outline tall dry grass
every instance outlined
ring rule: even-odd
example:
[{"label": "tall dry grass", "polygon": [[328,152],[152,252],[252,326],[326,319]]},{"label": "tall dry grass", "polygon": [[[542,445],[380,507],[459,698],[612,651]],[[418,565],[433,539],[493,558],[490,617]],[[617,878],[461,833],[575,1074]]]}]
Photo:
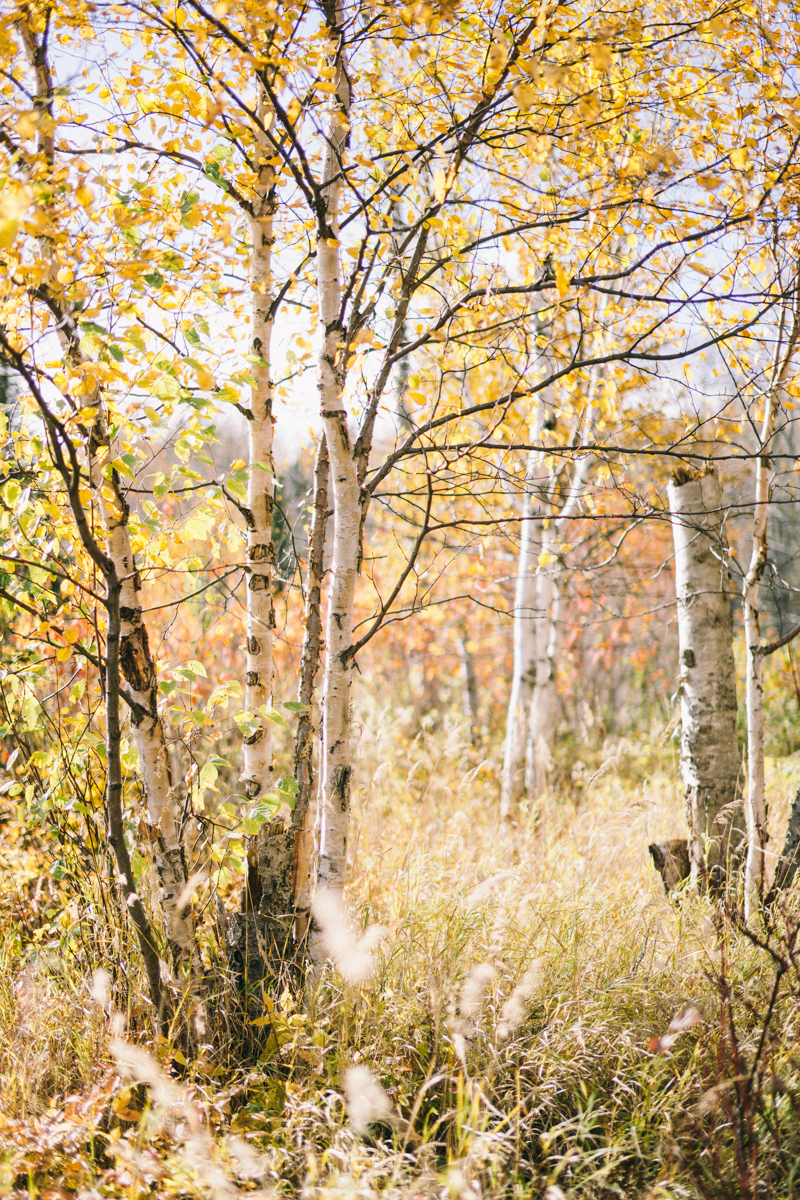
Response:
[{"label": "tall dry grass", "polygon": [[[20,941],[9,920],[0,990],[0,1195],[213,1196],[243,1191],[302,1197],[504,1198],[798,1196],[795,1089],[800,1088],[798,985],[787,974],[773,1018],[765,1069],[754,1082],[769,1099],[744,1116],[725,1107],[735,1086],[720,978],[727,980],[740,1066],[757,1057],[775,978],[774,961],[700,896],[666,898],[648,857],[647,842],[681,833],[683,809],[672,744],[653,739],[606,745],[593,763],[571,771],[573,784],[501,828],[497,816],[497,754],[473,750],[458,724],[420,730],[413,714],[378,710],[365,699],[360,710],[347,930],[329,913],[333,962],[301,995],[287,987],[247,1013],[247,1062],[235,1067],[236,1028],[230,1017],[224,1056],[210,1037],[189,1062],[178,1047],[149,1039],[141,986],[131,975],[113,995],[124,1016],[110,1016],[90,993],[91,962],[73,950]],[[770,763],[774,847],[778,844],[800,761],[785,759]],[[758,1160],[745,1178],[735,1131],[738,1119],[749,1120]],[[660,1049],[650,1049],[677,1016],[696,1006],[702,1018]],[[224,995],[223,959],[207,962]]]}]

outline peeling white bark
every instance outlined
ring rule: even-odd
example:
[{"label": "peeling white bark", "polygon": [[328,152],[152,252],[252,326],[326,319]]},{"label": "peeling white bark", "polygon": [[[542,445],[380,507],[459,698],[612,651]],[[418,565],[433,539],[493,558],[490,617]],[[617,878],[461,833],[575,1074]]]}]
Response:
[{"label": "peeling white bark", "polygon": [[680,664],[679,685],[681,708],[681,771],[686,788],[691,874],[695,886],[707,873],[713,881],[723,869],[735,838],[731,823],[739,770],[736,729],[737,709],[730,598],[727,587],[728,551],[721,484],[714,473],[687,479],[683,473],[669,484],[669,499],[674,541]]},{"label": "peeling white bark", "polygon": [[[90,371],[83,376],[92,382],[84,398],[84,405],[96,411],[88,449],[88,473],[104,530],[106,549],[120,583],[118,667],[125,682],[131,713],[132,734],[139,760],[154,859],[160,887],[160,901],[165,920],[167,937],[175,965],[198,977],[199,965],[190,910],[184,911],[179,902],[187,882],[186,865],[162,723],[158,710],[157,674],[142,616],[140,582],[131,546],[128,518],[130,513],[115,471],[107,478],[103,467],[116,457],[116,447],[109,441],[102,391]],[[37,103],[51,113],[54,90],[44,42],[40,42],[26,20],[19,23],[25,49],[36,78]],[[89,365],[80,347],[80,334],[73,312],[66,306],[59,312],[58,335],[65,354],[75,369],[82,369]],[[53,162],[54,142],[51,125],[36,132],[39,150]],[[60,302],[53,298],[51,302],[60,308]]]},{"label": "peeling white bark", "polygon": [[296,917],[295,934],[298,943],[303,943],[308,933],[313,895],[314,825],[314,807],[312,800],[314,775],[312,759],[315,734],[313,716],[315,687],[322,647],[321,602],[327,521],[329,468],[327,446],[323,433],[318,449],[315,463],[313,512],[309,544],[304,623],[304,637],[301,661],[298,700],[306,709],[299,715],[295,746],[295,773],[298,789],[292,823],[295,830],[293,900]]},{"label": "peeling white bark", "polygon": [[109,447],[104,432],[104,420],[97,395],[98,417],[93,432],[90,453],[90,474],[106,535],[107,552],[121,581],[119,666],[130,700],[132,738],[137,752],[145,799],[152,851],[159,885],[159,897],[166,924],[166,931],[175,964],[196,977],[200,971],[190,907],[180,905],[180,899],[189,879],[164,731],[158,708],[158,686],[156,666],[149,646],[147,630],[143,620],[139,577],[131,548],[127,506],[116,478],[105,479],[102,465],[113,457],[113,447]]},{"label": "peeling white bark", "polygon": [[[361,525],[360,487],[343,397],[344,377],[340,247],[338,237],[338,211],[341,187],[339,176],[349,132],[350,86],[339,34],[343,16],[338,5],[325,10],[331,37],[338,45],[335,61],[335,96],[325,124],[325,147],[321,180],[324,216],[319,225],[316,250],[319,327],[318,385],[321,414],[327,443],[334,502],[333,541],[325,637],[325,659],[322,704],[322,741],[317,888],[340,895],[345,881],[350,812],[351,742],[351,698],[354,595],[359,561]],[[318,931],[312,925],[309,943],[312,959],[325,958],[325,951]]]},{"label": "peeling white bark", "polygon": [[[250,280],[251,304],[250,352],[257,361],[253,363],[249,426],[249,474],[247,520],[247,643],[245,712],[259,724],[244,737],[244,759],[242,781],[246,795],[252,800],[269,792],[273,778],[271,724],[260,710],[271,705],[273,692],[273,631],[275,623],[272,589],[274,550],[272,538],[272,519],[274,498],[273,425],[270,355],[272,328],[272,257],[274,238],[275,174],[268,161],[273,154],[264,132],[255,125],[256,151],[261,160],[250,223],[251,243]],[[261,123],[268,129],[273,118],[262,89],[257,110]]]}]

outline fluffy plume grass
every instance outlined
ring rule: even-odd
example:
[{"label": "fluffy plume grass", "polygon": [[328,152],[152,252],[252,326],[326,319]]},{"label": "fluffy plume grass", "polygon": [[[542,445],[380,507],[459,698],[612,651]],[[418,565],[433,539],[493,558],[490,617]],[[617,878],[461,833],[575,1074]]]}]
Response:
[{"label": "fluffy plume grass", "polygon": [[[799,1195],[796,1092],[800,1083],[800,986],[786,974],[757,1085],[762,1107],[736,1092],[734,1056],[746,1065],[758,1052],[775,980],[775,961],[700,896],[666,897],[647,856],[647,842],[682,831],[681,796],[671,752],[631,745],[587,786],[524,809],[504,828],[498,827],[496,761],[479,761],[457,727],[408,738],[402,720],[371,713],[363,718],[347,913],[318,911],[333,959],[304,990],[265,997],[261,1013],[246,1012],[249,1061],[235,1068],[236,1022],[220,1055],[212,1039],[224,1016],[212,1011],[210,1040],[188,1057],[179,1046],[150,1037],[142,981],[114,966],[125,956],[124,930],[107,935],[107,966],[66,935],[21,939],[9,911],[0,990],[0,1193],[84,1196],[258,1196],[434,1198],[688,1198]],[[787,759],[771,767],[773,846],[778,846],[799,764]],[[226,992],[221,956],[209,961]]]}]

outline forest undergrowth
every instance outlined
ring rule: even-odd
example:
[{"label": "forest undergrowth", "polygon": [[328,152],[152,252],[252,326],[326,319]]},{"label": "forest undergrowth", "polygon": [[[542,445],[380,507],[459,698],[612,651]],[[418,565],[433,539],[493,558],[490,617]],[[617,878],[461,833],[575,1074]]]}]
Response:
[{"label": "forest undergrowth", "polygon": [[[210,905],[201,926],[212,995],[206,1031],[192,1048],[153,1035],[144,980],[131,973],[128,934],[77,879],[57,882],[5,813],[2,829],[2,967],[0,971],[0,1194],[37,1197],[198,1196],[452,1197],[715,1197],[800,1195],[798,1128],[800,991],[788,908],[752,943],[737,917],[688,892],[668,899],[648,857],[648,842],[681,832],[682,804],[672,744],[622,742],[605,746],[595,766],[502,829],[497,826],[497,761],[468,745],[459,726],[409,735],[410,715],[367,712],[361,720],[349,897],[356,932],[339,960],[301,990],[288,986],[242,1017]],[[795,757],[770,762],[772,844],[779,844],[800,763]]]}]

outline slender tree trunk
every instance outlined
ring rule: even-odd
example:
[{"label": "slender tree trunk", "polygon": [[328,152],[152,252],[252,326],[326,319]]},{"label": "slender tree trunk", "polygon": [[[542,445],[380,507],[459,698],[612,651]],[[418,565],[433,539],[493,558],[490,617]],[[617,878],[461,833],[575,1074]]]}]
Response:
[{"label": "slender tree trunk", "polygon": [[470,733],[471,744],[475,747],[479,745],[480,739],[478,688],[473,656],[468,648],[466,627],[459,631],[458,640],[461,673],[464,710]]},{"label": "slender tree trunk", "polygon": [[156,668],[142,614],[140,582],[131,547],[127,505],[114,473],[110,482],[103,477],[102,464],[113,451],[104,445],[103,416],[100,412],[92,436],[90,451],[90,474],[106,532],[107,550],[119,581],[119,671],[128,688],[132,738],[137,751],[145,799],[151,846],[159,885],[160,903],[165,919],[167,937],[175,967],[190,977],[199,978],[201,966],[197,951],[191,910],[183,895],[188,878],[180,819],[163,726],[158,709],[158,684]]},{"label": "slender tree trunk", "polygon": [[748,571],[743,583],[744,622],[747,656],[746,690],[747,710],[748,788],[746,807],[748,844],[744,891],[745,917],[748,922],[756,913],[764,888],[765,852],[768,838],[765,781],[763,699],[763,672],[764,648],[761,643],[759,589],[767,561],[771,462],[769,454],[780,402],[780,391],[793,358],[800,332],[800,315],[796,299],[792,312],[792,323],[785,351],[782,346],[786,313],[781,325],[771,383],[764,400],[764,411],[756,470],[751,557]]},{"label": "slender tree trunk", "polygon": [[798,788],[791,807],[782,851],[777,863],[772,883],[766,899],[766,906],[772,905],[781,893],[791,886],[800,865],[800,788]]},{"label": "slender tree trunk", "polygon": [[536,652],[536,563],[538,558],[541,521],[534,514],[531,494],[526,489],[521,520],[520,544],[513,617],[513,663],[512,684],[506,724],[501,799],[501,817],[506,818],[524,794],[525,777],[524,773],[526,728],[535,674]]},{"label": "slender tree trunk", "polygon": [[[538,616],[535,644],[534,681],[527,734],[525,768],[525,783],[528,796],[535,799],[545,791],[551,763],[558,721],[557,667],[562,635],[562,623],[560,618],[562,562],[558,556],[564,533],[578,512],[590,470],[595,460],[592,454],[581,456],[577,462],[569,492],[557,517],[542,525],[541,538],[542,562],[538,569],[536,598],[535,602]],[[594,402],[591,394],[584,429],[583,441],[587,442],[592,434]]]},{"label": "slender tree trunk", "polygon": [[326,440],[324,434],[320,440],[315,463],[313,511],[310,535],[306,590],[303,645],[301,659],[298,701],[305,706],[299,715],[295,745],[295,777],[298,787],[292,822],[296,831],[293,893],[296,918],[295,934],[298,944],[303,944],[308,930],[312,893],[313,849],[313,749],[314,735],[313,706],[316,680],[322,647],[321,593],[324,570],[325,540],[328,506],[329,466]]},{"label": "slender tree trunk", "polygon": [[[325,637],[325,666],[322,703],[321,777],[317,884],[320,889],[341,895],[345,880],[350,810],[351,745],[351,686],[353,666],[353,607],[360,552],[362,507],[361,492],[344,403],[344,334],[341,309],[341,267],[338,234],[338,210],[341,188],[340,173],[349,132],[350,88],[341,41],[342,13],[338,2],[323,6],[330,37],[339,46],[335,60],[335,99],[325,125],[326,140],[320,189],[324,207],[317,240],[317,279],[320,347],[318,366],[318,389],[333,488],[334,512],[333,542]],[[325,953],[313,927],[308,944],[313,958],[318,959]]]},{"label": "slender tree trunk", "polygon": [[691,875],[695,886],[706,877],[716,884],[724,877],[725,865],[741,834],[733,820],[739,769],[736,728],[737,709],[730,598],[727,589],[727,564],[728,554],[721,484],[713,472],[700,476],[683,469],[675,473],[668,489],[674,540],[680,664],[679,686],[681,701],[681,768],[686,789]]},{"label": "slender tree trunk", "polygon": [[[536,605],[539,616],[536,629],[535,646],[534,679],[528,726],[525,765],[526,794],[531,798],[538,798],[546,788],[558,720],[558,700],[556,678],[556,662],[559,643],[559,590],[555,571],[549,563],[542,566],[537,581]],[[552,525],[542,530],[542,554],[553,554],[555,530]]]},{"label": "slender tree trunk", "polygon": [[[90,372],[84,372],[87,386],[83,404],[96,410],[88,451],[89,476],[104,527],[107,549],[118,583],[119,637],[117,667],[127,684],[133,739],[137,750],[168,942],[175,967],[196,978],[200,971],[191,912],[180,901],[188,880],[180,826],[163,729],[158,709],[157,674],[142,615],[139,579],[130,542],[129,510],[115,471],[108,479],[103,468],[115,455],[107,434],[102,392]],[[37,146],[52,166],[55,152],[52,100],[54,92],[46,42],[47,28],[39,39],[26,18],[19,23],[28,61],[36,79],[36,108],[49,116],[37,133]],[[69,360],[77,369],[89,366],[80,346],[80,334],[73,311],[51,296],[48,305],[58,317],[58,335]]]},{"label": "slender tree trunk", "polygon": [[[253,215],[250,222],[251,246],[250,277],[251,308],[250,351],[253,359],[251,397],[249,413],[249,470],[248,505],[245,515],[247,526],[247,646],[245,710],[253,726],[244,738],[243,785],[248,798],[254,800],[270,791],[273,780],[271,725],[261,710],[271,707],[273,687],[273,631],[275,623],[272,592],[273,559],[272,520],[274,501],[273,425],[270,359],[272,327],[272,257],[274,237],[275,187],[274,167],[262,162],[253,198]],[[262,160],[273,157],[265,135],[256,127],[256,144]],[[261,87],[257,115],[265,126],[272,119]]]},{"label": "slender tree trunk", "polygon": [[[247,618],[245,711],[249,720],[243,743],[243,784],[247,798],[254,802],[268,795],[273,785],[272,725],[267,713],[272,709],[274,680],[273,637],[275,621],[272,589],[275,557],[271,526],[274,506],[273,401],[270,360],[273,324],[272,263],[276,193],[273,153],[264,129],[270,129],[274,116],[263,87],[259,82],[258,121],[253,127],[260,165],[252,202],[250,279],[251,307],[250,343],[253,380],[249,412],[249,471],[248,504],[244,512],[247,529]],[[274,981],[292,956],[293,892],[297,830],[280,815],[264,822],[247,847],[248,872],[240,913],[233,917],[228,932],[231,957],[239,974],[251,984],[267,978]]]},{"label": "slender tree trunk", "polygon": [[[537,566],[541,546],[542,522],[539,498],[534,495],[534,488],[542,483],[543,476],[540,451],[531,451],[528,456],[520,528],[520,544],[513,615],[513,660],[511,692],[507,716],[501,789],[501,818],[507,818],[525,792],[525,759],[527,731],[531,698],[535,681],[537,632],[540,614],[537,604]],[[538,441],[543,427],[543,406],[539,406],[533,438]]]},{"label": "slender tree trunk", "polygon": [[38,375],[29,369],[22,355],[13,349],[0,331],[4,351],[11,351],[12,360],[30,388],[42,418],[53,463],[65,486],[69,505],[81,543],[105,583],[107,623],[103,678],[106,719],[106,815],[109,841],[116,861],[124,911],[131,919],[139,943],[157,1021],[163,1033],[168,1029],[168,1002],[161,980],[161,963],[153,934],[138,893],[125,837],[123,805],[123,782],[121,762],[120,695],[121,618],[120,614],[121,584],[111,557],[101,547],[86,511],[82,494],[84,474],[76,447],[64,425],[50,409],[41,389]]},{"label": "slender tree trunk", "polygon": [[105,661],[106,748],[107,756],[107,797],[106,802],[110,842],[116,859],[124,908],[133,923],[145,968],[157,1023],[163,1033],[168,1032],[168,1011],[160,979],[160,961],[151,929],[136,889],[132,866],[125,838],[123,817],[120,716],[119,711],[120,687],[120,659],[122,647],[121,626],[121,589],[118,581],[109,578],[107,590],[107,610],[108,620]]}]

